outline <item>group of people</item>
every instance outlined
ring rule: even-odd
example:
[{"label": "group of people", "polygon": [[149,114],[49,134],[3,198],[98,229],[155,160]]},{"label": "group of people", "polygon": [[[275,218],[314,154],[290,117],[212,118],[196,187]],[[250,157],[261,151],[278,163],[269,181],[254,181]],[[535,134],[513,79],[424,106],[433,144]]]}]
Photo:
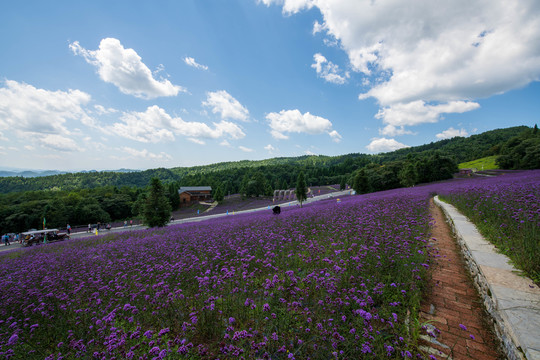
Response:
[{"label": "group of people", "polygon": [[11,245],[11,242],[20,242],[20,238],[19,234],[6,234],[2,235],[2,244],[3,242],[5,246]]},{"label": "group of people", "polygon": [[[92,224],[88,224],[88,232],[91,233],[94,227]],[[95,228],[99,231],[101,230],[101,224],[99,221],[96,226],[95,224]],[[110,223],[106,223],[108,224],[104,227],[108,230],[111,230],[112,227],[111,227]]]}]

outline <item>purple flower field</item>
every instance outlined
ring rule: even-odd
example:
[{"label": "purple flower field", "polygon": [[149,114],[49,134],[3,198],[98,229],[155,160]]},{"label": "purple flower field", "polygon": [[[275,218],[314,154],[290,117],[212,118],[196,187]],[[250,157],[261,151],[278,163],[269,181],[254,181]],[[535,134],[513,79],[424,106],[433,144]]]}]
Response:
[{"label": "purple flower field", "polygon": [[325,201],[308,207],[287,209],[278,217],[266,212],[245,216],[230,217],[206,223],[189,224],[163,229],[134,232],[50,245],[4,255],[1,260],[0,352],[6,357],[33,359],[84,358],[109,359],[221,358],[315,359],[377,357],[401,358],[416,351],[406,319],[409,312],[410,323],[414,323],[429,262],[425,244],[428,234],[427,193],[406,195],[403,191],[374,196],[350,197],[339,202]]},{"label": "purple flower field", "polygon": [[58,243],[6,253],[0,255],[0,356],[14,359],[306,359],[375,359],[430,358],[417,350],[416,337],[421,326],[417,321],[422,291],[429,281],[429,197],[436,192],[450,193],[476,185],[481,188],[496,182],[520,183],[528,173],[538,185],[540,172],[533,171],[492,178],[459,180],[410,188],[322,201],[300,208],[287,206],[278,217],[269,211],[221,218],[209,221]]},{"label": "purple flower field", "polygon": [[472,221],[476,224],[483,236],[493,243],[501,251],[510,257],[516,265],[527,273],[538,285],[540,282],[540,171],[528,171],[515,174],[507,174],[493,178],[485,179],[467,183],[455,188],[451,187],[441,189],[440,193],[441,197],[455,206]]}]

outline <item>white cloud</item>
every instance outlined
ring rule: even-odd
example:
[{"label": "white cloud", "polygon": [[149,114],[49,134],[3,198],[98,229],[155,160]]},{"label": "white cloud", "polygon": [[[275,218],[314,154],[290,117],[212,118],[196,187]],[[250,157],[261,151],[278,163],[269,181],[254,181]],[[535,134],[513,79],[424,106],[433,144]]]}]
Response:
[{"label": "white cloud", "polygon": [[269,154],[273,154],[273,153],[276,149],[275,147],[270,144],[267,145],[263,148],[269,152]]},{"label": "white cloud", "polygon": [[394,139],[380,138],[374,138],[369,145],[365,146],[370,152],[375,153],[387,152],[397,150],[403,148],[409,147],[409,146],[398,142]]},{"label": "white cloud", "polygon": [[207,100],[202,103],[204,106],[211,107],[214,114],[219,113],[222,119],[230,119],[244,121],[248,121],[249,117],[249,111],[243,106],[233,97],[225,90],[221,90],[214,92],[207,92]]},{"label": "white cloud", "polygon": [[0,141],[3,141],[6,142],[10,140],[6,137],[4,135],[1,131],[0,134]]},{"label": "white cloud", "polygon": [[204,123],[198,122],[187,122],[178,117],[172,117],[159,107],[155,105],[147,108],[145,112],[128,112],[124,113],[118,122],[107,128],[110,131],[126,138],[142,142],[151,142],[155,143],[163,141],[173,141],[176,135],[181,135],[190,138],[210,138],[215,139],[227,136],[233,139],[239,139],[244,137],[245,135],[238,125],[230,122],[224,121],[217,123],[213,123],[213,128]]},{"label": "white cloud", "polygon": [[269,122],[272,136],[277,139],[288,139],[288,135],[285,133],[294,133],[321,134],[326,132],[331,136],[334,141],[338,140],[342,137],[335,130],[331,130],[332,126],[331,122],[325,118],[313,115],[308,112],[303,114],[297,109],[293,110],[282,110],[278,113],[273,112],[266,115],[266,118]]},{"label": "white cloud", "polygon": [[255,151],[253,149],[242,146],[238,146],[239,149],[244,152],[251,152]]},{"label": "white cloud", "polygon": [[418,125],[424,123],[436,123],[444,113],[461,113],[477,109],[481,106],[477,102],[458,101],[453,101],[445,104],[433,105],[427,105],[424,101],[418,100],[413,102],[403,103],[399,103],[380,109],[375,117],[383,120],[383,123],[389,124],[395,126],[407,126]]},{"label": "white cloud", "polygon": [[89,116],[85,107],[91,100],[90,95],[79,90],[57,91],[52,91],[36,88],[31,85],[10,80],[5,80],[5,87],[0,88],[0,130],[8,129],[13,130],[21,137],[25,137],[27,133],[38,134],[55,134],[70,135],[66,124],[71,121],[79,121],[85,124],[91,124],[94,120]]},{"label": "white cloud", "polygon": [[188,140],[192,142],[200,145],[204,145],[206,144],[205,141],[202,140],[197,138],[188,138]]},{"label": "white cloud", "polygon": [[339,74],[341,71],[337,65],[329,61],[322,55],[322,54],[318,53],[313,56],[315,63],[310,66],[315,69],[318,76],[324,79],[325,81],[337,84],[344,84],[349,77],[349,73],[345,73],[343,76]]},{"label": "white cloud", "polygon": [[[359,99],[375,98],[383,109],[393,108],[396,116],[400,109],[394,106],[420,102],[434,106],[451,104],[456,101],[469,102],[520,88],[540,79],[540,2],[530,0],[501,1],[481,0],[458,0],[447,2],[418,0],[413,7],[409,2],[398,0],[376,1],[324,0],[264,0],[264,4],[277,4],[282,6],[284,13],[290,14],[316,6],[322,14],[322,23],[315,23],[313,32],[324,32],[329,38],[337,40],[340,48],[348,54],[351,68],[369,79],[369,86]],[[420,107],[419,120],[406,120],[413,125],[438,120],[437,116],[426,114],[432,110],[428,106]],[[405,124],[387,122],[395,126]]]},{"label": "white cloud", "polygon": [[342,137],[336,130],[333,130],[328,133],[330,137],[331,137],[333,142],[339,143],[341,141]]},{"label": "white cloud", "polygon": [[116,113],[119,111],[113,108],[105,108],[104,106],[100,105],[94,105],[95,111],[96,111],[98,115],[105,115],[109,114]]},{"label": "white cloud", "polygon": [[220,142],[219,145],[229,147],[232,145],[226,140],[224,140]]},{"label": "white cloud", "polygon": [[190,66],[194,67],[198,69],[204,70],[208,70],[208,66],[197,63],[193,57],[185,57],[184,60],[185,63]]},{"label": "white cloud", "polygon": [[132,157],[143,159],[158,160],[163,161],[163,160],[167,161],[172,159],[172,157],[164,152],[159,152],[161,153],[157,154],[150,152],[146,149],[138,150],[133,148],[127,147],[122,147],[120,150],[128,154]]},{"label": "white cloud", "polygon": [[455,137],[465,137],[469,136],[468,132],[464,129],[455,129],[451,126],[450,128],[438,134],[435,135],[439,139],[449,139]]},{"label": "white cloud", "polygon": [[307,155],[314,156],[312,155],[317,155],[317,154],[309,150],[305,150],[307,151],[303,152]]},{"label": "white cloud", "polygon": [[300,11],[305,9],[309,9],[313,7],[315,0],[257,0],[268,6],[272,4],[283,5],[283,14],[294,14]]},{"label": "white cloud", "polygon": [[155,80],[150,69],[141,61],[141,57],[132,49],[123,47],[119,40],[114,38],[103,38],[100,43],[99,49],[93,51],[87,50],[80,46],[78,41],[73,42],[69,46],[73,53],[84,57],[87,62],[95,66],[101,79],[106,82],[111,83],[118,87],[122,93],[146,99],[151,99],[164,96],[175,96],[181,91],[186,91],[182,86],[174,85],[168,80],[165,79]]},{"label": "white cloud", "polygon": [[40,137],[37,143],[42,147],[58,151],[67,152],[72,152],[81,150],[77,144],[73,139],[61,135],[55,134],[48,134]]},{"label": "white cloud", "polygon": [[384,136],[397,136],[409,134],[413,134],[413,132],[405,129],[404,126],[395,127],[394,125],[388,124],[390,125],[386,125],[383,129],[379,129],[379,134],[380,134]]}]

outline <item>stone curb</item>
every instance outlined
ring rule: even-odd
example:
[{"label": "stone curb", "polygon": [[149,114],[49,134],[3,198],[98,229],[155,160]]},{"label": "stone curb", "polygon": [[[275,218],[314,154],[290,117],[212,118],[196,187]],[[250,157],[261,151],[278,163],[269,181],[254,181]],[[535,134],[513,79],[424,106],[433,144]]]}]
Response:
[{"label": "stone curb", "polygon": [[442,209],[455,235],[474,283],[480,294],[486,309],[491,316],[491,320],[496,334],[500,340],[508,359],[515,360],[540,360],[540,289],[527,277],[520,275],[520,271],[514,268],[506,256],[497,252],[494,246],[484,239],[473,224],[453,206],[443,202],[436,195],[434,199],[436,204]]}]

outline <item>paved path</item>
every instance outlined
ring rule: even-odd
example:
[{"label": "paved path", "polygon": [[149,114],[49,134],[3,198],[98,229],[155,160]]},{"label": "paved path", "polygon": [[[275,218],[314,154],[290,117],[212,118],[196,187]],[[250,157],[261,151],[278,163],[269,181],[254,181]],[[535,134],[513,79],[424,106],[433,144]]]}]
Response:
[{"label": "paved path", "polygon": [[[233,213],[224,213],[209,215],[201,215],[196,217],[174,220],[166,225],[169,226],[186,223],[205,221],[210,219],[228,216],[234,216],[253,212],[264,211],[270,211],[267,206],[264,207],[246,210],[237,211]],[[304,205],[323,200],[350,195],[354,192],[351,188],[350,190],[339,191],[310,198],[303,202]],[[129,226],[125,227],[116,227],[109,230],[101,230],[98,235],[104,235],[113,232],[119,232],[146,229],[147,227],[143,225],[137,225]],[[96,236],[95,232],[89,233],[85,231],[71,234],[71,239],[75,239],[80,238]],[[279,204],[280,207],[285,208],[292,206],[296,206],[300,203],[296,200],[285,203]],[[10,250],[14,248],[20,248],[20,245],[4,247],[2,243],[0,247],[0,252]],[[271,209],[274,206],[270,206]]]},{"label": "paved path", "polygon": [[488,315],[483,309],[480,298],[467,271],[458,246],[452,236],[442,211],[431,202],[430,211],[435,223],[432,229],[432,245],[435,251],[435,261],[432,267],[433,275],[432,286],[421,306],[421,323],[429,323],[427,330],[437,337],[424,334],[422,338],[425,351],[428,351],[438,359],[461,359],[494,360],[504,358],[497,352],[498,342],[490,330],[489,326],[484,320]]},{"label": "paved path", "polygon": [[[486,318],[492,322],[492,326],[501,342],[506,358],[519,360],[523,359],[532,360],[540,360],[540,288],[514,268],[509,259],[504,255],[497,252],[494,246],[482,238],[475,226],[452,206],[440,201],[436,196],[435,201],[442,209],[449,221],[456,237],[454,244],[458,244],[463,259],[461,267],[467,270],[480,296],[480,301],[489,314]],[[445,306],[452,304],[456,306],[467,297],[468,293],[460,294],[459,287],[451,288],[457,275],[450,270],[452,261],[448,261],[448,272],[441,274],[442,287],[456,293],[452,294],[447,291],[442,291]],[[460,308],[454,315],[454,319],[458,319],[466,326],[470,314],[466,308]],[[456,297],[457,303],[447,302],[448,296]],[[473,348],[478,344],[468,341],[468,349]],[[445,286],[445,279],[450,286]]]}]

